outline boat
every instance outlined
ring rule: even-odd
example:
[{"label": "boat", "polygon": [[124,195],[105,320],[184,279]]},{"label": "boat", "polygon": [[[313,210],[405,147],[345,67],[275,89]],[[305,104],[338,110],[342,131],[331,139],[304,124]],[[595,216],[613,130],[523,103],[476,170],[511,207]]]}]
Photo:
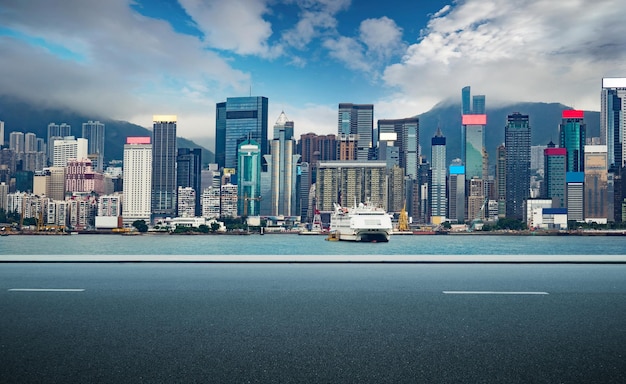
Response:
[{"label": "boat", "polygon": [[384,209],[375,206],[369,203],[360,203],[350,208],[341,207],[340,205],[335,203],[330,223],[330,232],[335,232],[338,239],[344,241],[379,242],[388,242],[393,231],[391,217]]}]

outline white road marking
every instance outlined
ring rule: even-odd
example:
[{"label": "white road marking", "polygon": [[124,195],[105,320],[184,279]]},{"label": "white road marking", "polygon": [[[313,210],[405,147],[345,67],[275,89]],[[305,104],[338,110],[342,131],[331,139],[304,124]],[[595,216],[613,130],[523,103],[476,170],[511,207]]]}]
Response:
[{"label": "white road marking", "polygon": [[81,292],[85,291],[85,289],[63,288],[12,288],[14,289],[10,289],[7,291],[16,292]]},{"label": "white road marking", "polygon": [[443,291],[444,294],[463,295],[463,294],[470,295],[548,295],[548,292],[534,291],[528,291],[526,292],[522,291]]}]

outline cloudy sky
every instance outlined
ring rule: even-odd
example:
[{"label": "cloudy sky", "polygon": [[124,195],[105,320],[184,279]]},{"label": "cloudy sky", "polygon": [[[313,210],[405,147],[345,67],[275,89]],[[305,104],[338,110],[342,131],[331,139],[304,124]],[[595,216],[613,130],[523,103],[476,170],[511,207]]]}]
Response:
[{"label": "cloudy sky", "polygon": [[461,87],[471,85],[473,94],[486,94],[488,106],[513,101],[561,102],[579,109],[599,110],[601,77],[626,77],[626,3],[622,0],[481,0],[433,1],[409,0],[146,0],[3,0],[0,4],[0,93],[54,107],[66,107],[90,114],[125,120],[150,128],[153,114],[178,114],[179,135],[190,138],[210,149],[214,148],[215,104],[233,96],[267,96],[270,104],[269,121],[271,127],[282,110],[295,122],[296,132],[336,133],[337,104],[342,102],[375,104],[375,119],[408,117],[427,111],[438,102],[452,98],[459,101]]}]

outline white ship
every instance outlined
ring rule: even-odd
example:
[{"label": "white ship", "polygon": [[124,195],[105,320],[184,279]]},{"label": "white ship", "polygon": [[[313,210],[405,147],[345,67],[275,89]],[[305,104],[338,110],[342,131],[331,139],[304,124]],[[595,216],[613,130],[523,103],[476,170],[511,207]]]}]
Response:
[{"label": "white ship", "polygon": [[372,242],[388,242],[393,231],[391,217],[384,209],[376,207],[370,204],[360,204],[351,208],[344,208],[337,204],[334,204],[335,210],[331,215],[330,230],[330,234],[338,240]]}]

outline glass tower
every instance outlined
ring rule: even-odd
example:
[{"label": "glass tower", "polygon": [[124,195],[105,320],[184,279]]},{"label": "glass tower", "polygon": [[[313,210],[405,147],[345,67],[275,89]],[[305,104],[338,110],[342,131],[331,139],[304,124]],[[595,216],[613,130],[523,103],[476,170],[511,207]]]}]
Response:
[{"label": "glass tower", "polygon": [[96,164],[95,169],[101,173],[104,168],[104,158],[105,136],[105,125],[97,121],[90,121],[82,124],[82,138],[88,139],[88,157],[95,159]]},{"label": "glass tower", "polygon": [[382,134],[389,133],[396,133],[396,138],[395,145],[399,151],[399,166],[404,168],[405,175],[411,179],[416,180],[418,176],[419,156],[419,118],[404,118],[406,119],[382,120],[378,120],[378,130],[379,138]]},{"label": "glass tower", "polygon": [[238,145],[239,165],[238,176],[239,180],[238,185],[238,214],[245,217],[250,216],[258,216],[260,212],[261,186],[261,150],[259,144],[253,140],[246,140]]},{"label": "glass tower", "polygon": [[258,143],[262,156],[268,153],[268,97],[239,97],[227,98],[227,102],[216,104],[216,161],[220,167],[231,168],[237,169],[238,163],[238,148],[240,144],[247,140],[251,139]]},{"label": "glass tower", "polygon": [[623,167],[626,162],[626,145],[623,144],[626,140],[626,78],[603,78],[602,84],[600,126],[600,139],[602,144],[607,146],[608,166]]},{"label": "glass tower", "polygon": [[584,172],[584,149],[586,138],[586,124],[583,123],[584,112],[577,110],[565,110],[562,114],[562,122],[559,126],[559,132],[560,136],[559,143],[559,148],[565,148],[567,152],[567,172]]},{"label": "glass tower", "polygon": [[505,128],[506,172],[506,217],[518,219],[522,220],[524,215],[524,201],[530,197],[530,158],[531,128],[529,122],[529,116],[516,112],[507,116],[507,124]]},{"label": "glass tower", "polygon": [[196,216],[200,216],[201,210],[201,204],[200,204],[202,192],[201,185],[202,185],[201,176],[202,169],[201,156],[201,149],[199,148],[192,149],[186,148],[179,148],[177,155],[177,184],[176,182],[177,187],[192,187],[195,193],[195,210]]},{"label": "glass tower", "polygon": [[176,159],[177,155],[176,140],[177,118],[175,115],[154,115],[153,120],[152,151],[153,160],[152,165],[152,213],[153,217],[175,217],[176,213],[177,192],[176,179]]},{"label": "glass tower", "polygon": [[356,158],[359,160],[369,160],[373,159],[374,140],[373,117],[373,104],[367,104],[340,103],[338,111],[338,134],[351,135],[358,135],[357,138]]},{"label": "glass tower", "polygon": [[446,176],[447,172],[446,165],[446,139],[438,127],[436,134],[431,140],[431,175],[430,196],[429,200],[431,205],[431,219],[434,224],[440,224],[445,220],[447,208],[446,189]]}]

